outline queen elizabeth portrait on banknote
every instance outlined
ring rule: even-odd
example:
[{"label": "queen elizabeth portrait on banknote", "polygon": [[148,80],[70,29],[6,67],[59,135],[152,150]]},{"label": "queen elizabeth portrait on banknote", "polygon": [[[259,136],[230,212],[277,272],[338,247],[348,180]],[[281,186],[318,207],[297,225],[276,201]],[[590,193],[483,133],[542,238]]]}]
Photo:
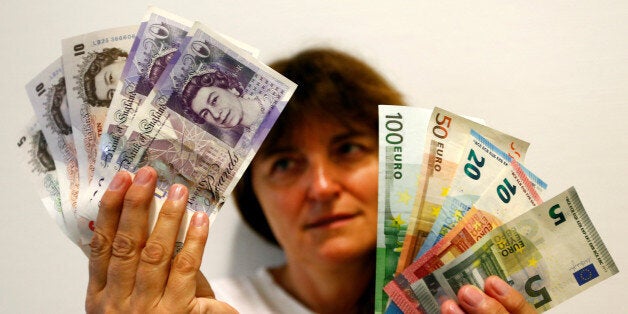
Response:
[{"label": "queen elizabeth portrait on banknote", "polygon": [[169,103],[170,108],[181,113],[189,120],[195,123],[208,132],[232,147],[236,144],[246,130],[256,127],[261,121],[272,105],[259,97],[243,97],[244,87],[235,73],[223,67],[213,66],[205,73],[197,75],[191,78],[177,97],[172,97]]},{"label": "queen elizabeth portrait on banknote", "polygon": [[92,106],[99,107],[109,107],[111,100],[116,89],[119,78],[125,64],[128,53],[118,48],[106,48],[99,52],[95,53],[95,57],[89,65],[83,76],[83,85],[86,97],[85,101]]}]

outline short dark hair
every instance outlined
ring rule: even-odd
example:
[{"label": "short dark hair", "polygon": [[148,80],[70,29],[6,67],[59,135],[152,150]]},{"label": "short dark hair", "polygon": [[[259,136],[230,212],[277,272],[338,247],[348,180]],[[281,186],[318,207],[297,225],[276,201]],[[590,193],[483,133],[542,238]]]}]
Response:
[{"label": "short dark hair", "polygon": [[100,107],[109,107],[111,102],[110,100],[101,100],[96,96],[95,77],[103,68],[113,63],[120,57],[128,57],[128,53],[118,48],[104,48],[102,52],[96,53],[96,56],[89,66],[83,77],[83,85],[87,101],[91,106]]},{"label": "short dark hair", "polygon": [[[266,154],[307,117],[313,116],[328,119],[335,119],[344,125],[365,127],[377,137],[378,127],[378,104],[403,105],[402,95],[370,66],[355,57],[336,50],[325,48],[317,48],[304,51],[290,58],[277,61],[269,65],[274,69],[298,85],[298,87],[257,153],[258,158]],[[251,166],[245,172],[234,190],[235,202],[244,221],[255,231],[267,241],[278,246],[278,242],[274,236],[253,190],[251,172]]]}]

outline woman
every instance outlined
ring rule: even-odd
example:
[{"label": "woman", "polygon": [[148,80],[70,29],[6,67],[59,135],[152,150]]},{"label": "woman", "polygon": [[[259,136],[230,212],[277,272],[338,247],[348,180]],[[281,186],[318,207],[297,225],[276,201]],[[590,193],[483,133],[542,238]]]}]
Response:
[{"label": "woman", "polygon": [[[102,200],[90,257],[90,277],[86,306],[89,312],[110,309],[145,311],[158,310],[177,312],[232,311],[228,303],[244,313],[278,312],[362,313],[373,312],[373,305],[377,208],[377,104],[402,104],[401,96],[372,69],[357,59],[336,51],[323,49],[306,51],[292,58],[274,63],[273,68],[300,85],[240,182],[236,190],[236,200],[244,219],[265,238],[280,245],[286,256],[285,265],[272,269],[259,271],[254,277],[213,282],[219,301],[213,298],[214,294],[198,271],[208,228],[206,214],[196,213],[193,217],[184,247],[171,263],[174,242],[187,197],[187,189],[180,185],[173,185],[153,233],[146,239],[147,211],[155,184],[155,171],[151,168],[141,168],[132,183],[129,174],[118,172]],[[509,302],[502,304],[483,294],[477,299],[477,290],[466,287],[460,291],[476,297],[470,299],[461,294],[461,306],[473,313],[474,308],[494,310],[514,310]],[[522,296],[511,289],[491,289],[498,280],[487,280],[487,292],[499,291],[501,298],[518,301],[509,295]],[[443,303],[443,311],[461,310],[454,302]]]}]

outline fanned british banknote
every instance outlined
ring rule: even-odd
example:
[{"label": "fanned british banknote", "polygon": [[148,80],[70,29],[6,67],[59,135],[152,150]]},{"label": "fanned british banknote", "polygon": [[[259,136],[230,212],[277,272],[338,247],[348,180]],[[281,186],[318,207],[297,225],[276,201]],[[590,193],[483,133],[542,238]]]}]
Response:
[{"label": "fanned british banknote", "polygon": [[193,22],[155,7],[150,7],[135,37],[126,62],[122,71],[104,123],[104,130],[100,138],[97,161],[95,171],[102,176],[119,146],[125,141],[125,135],[138,109],[142,104],[178,50]]},{"label": "fanned british banknote", "polygon": [[[164,199],[169,186],[174,183],[184,183],[190,190],[187,218],[192,211],[206,211],[212,220],[246,168],[295,89],[296,85],[204,25],[196,23],[158,81],[138,111],[130,126],[124,148],[111,162],[117,168],[133,172],[146,164],[154,167],[159,175],[156,197],[151,216],[154,222],[160,200]],[[82,213],[87,219],[95,219],[98,206],[89,206]],[[179,239],[182,240],[187,224],[183,223]]]},{"label": "fanned british banknote", "polygon": [[40,126],[34,116],[22,132],[17,141],[18,153],[25,169],[34,185],[38,188],[38,193],[46,210],[66,236],[72,239],[72,235],[68,231],[61,202],[62,197],[58,182],[55,162],[48,149],[48,144]]},{"label": "fanned british banknote", "polygon": [[618,269],[587,214],[575,189],[571,188],[564,192],[491,231],[465,252],[437,270],[419,280],[410,283],[411,289],[408,294],[396,290],[391,296],[397,305],[406,313],[438,313],[441,303],[448,299],[456,299],[456,293],[464,284],[472,284],[482,288],[485,279],[493,274],[499,276],[517,290],[540,312],[545,311],[617,273]]},{"label": "fanned british banknote", "polygon": [[107,113],[130,49],[139,26],[128,26],[93,32],[69,38],[62,40],[62,56],[63,66],[71,124],[79,167],[80,190],[79,197],[79,202],[83,202],[84,196],[94,172],[98,145]]},{"label": "fanned british banknote", "polygon": [[76,217],[76,210],[78,205],[79,181],[78,165],[67,101],[65,79],[63,75],[62,61],[60,57],[34,78],[25,87],[39,125],[48,144],[48,150],[54,161],[60,196],[60,201],[66,233],[76,244],[80,245]]}]

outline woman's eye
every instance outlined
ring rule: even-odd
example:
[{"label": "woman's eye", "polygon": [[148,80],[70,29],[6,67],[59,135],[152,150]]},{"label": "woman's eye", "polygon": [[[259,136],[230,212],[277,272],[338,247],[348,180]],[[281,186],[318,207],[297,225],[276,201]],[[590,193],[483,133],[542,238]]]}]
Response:
[{"label": "woman's eye", "polygon": [[275,172],[280,171],[278,172],[283,172],[289,170],[291,166],[294,166],[295,162],[292,160],[288,158],[282,158],[275,160],[272,166],[272,171]]},{"label": "woman's eye", "polygon": [[363,146],[356,143],[345,143],[341,145],[340,145],[338,149],[338,153],[342,155],[353,155],[364,151],[365,149]]}]

